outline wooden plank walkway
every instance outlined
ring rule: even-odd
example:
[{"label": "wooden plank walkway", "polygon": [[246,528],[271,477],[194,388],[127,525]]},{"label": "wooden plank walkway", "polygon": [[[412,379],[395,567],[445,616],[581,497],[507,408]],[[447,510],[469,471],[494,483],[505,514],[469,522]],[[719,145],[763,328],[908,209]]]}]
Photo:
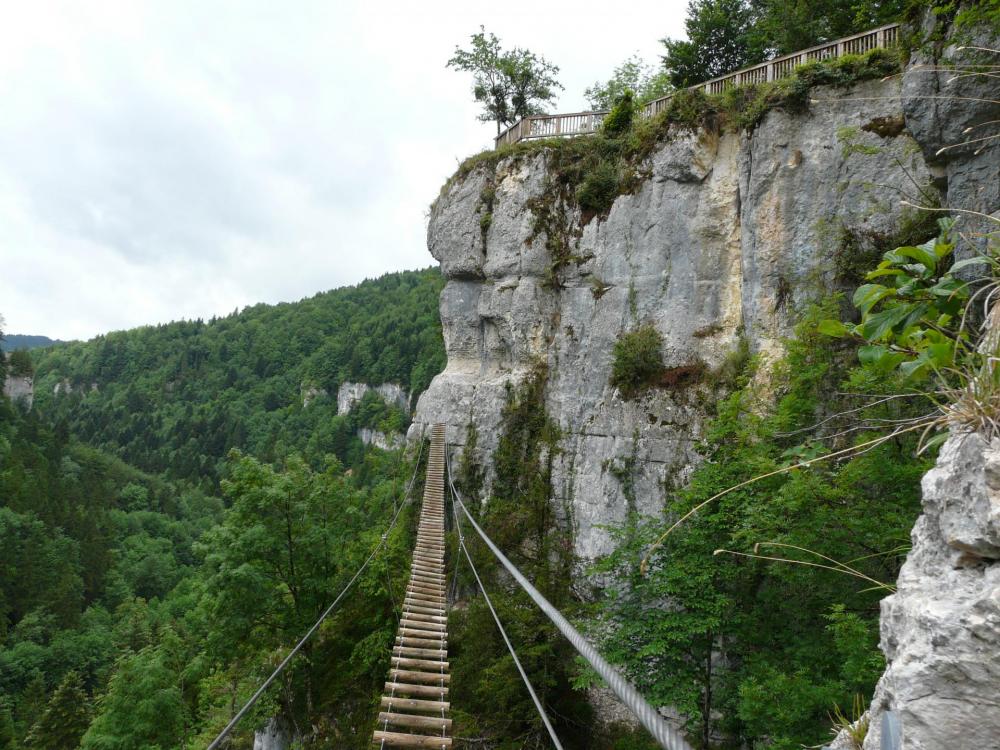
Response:
[{"label": "wooden plank walkway", "polygon": [[373,734],[373,744],[386,747],[450,748],[452,744],[448,694],[450,678],[447,656],[447,615],[444,527],[444,425],[433,425],[431,443],[421,515],[408,585],[388,676],[381,701],[376,730]]}]

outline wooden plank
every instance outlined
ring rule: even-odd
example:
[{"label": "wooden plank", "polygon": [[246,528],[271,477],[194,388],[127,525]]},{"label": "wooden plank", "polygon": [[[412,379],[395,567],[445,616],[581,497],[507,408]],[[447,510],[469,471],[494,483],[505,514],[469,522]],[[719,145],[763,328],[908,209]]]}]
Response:
[{"label": "wooden plank", "polygon": [[405,604],[413,603],[422,606],[443,609],[445,605],[445,601],[444,596],[432,596],[421,594],[407,594],[404,601]]},{"label": "wooden plank", "polygon": [[446,643],[445,639],[428,639],[406,636],[397,636],[395,641],[398,646],[421,648],[439,648],[446,647]]},{"label": "wooden plank", "polygon": [[404,608],[408,611],[421,614],[438,615],[445,615],[445,610],[438,607],[427,607],[414,604],[415,605],[404,605]]},{"label": "wooden plank", "polygon": [[400,621],[400,627],[407,628],[413,628],[444,633],[447,629],[447,625],[444,623],[430,622],[411,619],[404,616]]},{"label": "wooden plank", "polygon": [[439,659],[447,658],[447,651],[442,649],[422,648],[396,645],[393,649],[393,653],[400,656]]},{"label": "wooden plank", "polygon": [[450,674],[439,672],[431,672],[408,670],[395,668],[390,670],[390,678],[396,680],[404,680],[408,682],[419,683],[428,683],[432,685],[439,685],[450,681]]},{"label": "wooden plank", "polygon": [[428,735],[417,735],[380,731],[375,731],[373,735],[373,744],[392,747],[445,748],[451,748],[452,740],[446,737],[436,737]]},{"label": "wooden plank", "polygon": [[405,726],[421,728],[426,728],[438,730],[447,730],[451,728],[452,720],[438,717],[384,712],[380,712],[378,716],[378,723],[383,726],[387,723],[397,726]]},{"label": "wooden plank", "polygon": [[419,696],[433,698],[443,697],[448,695],[448,688],[423,685],[417,685],[406,683],[387,681],[384,686],[384,690],[389,693],[413,696]]},{"label": "wooden plank", "polygon": [[392,663],[400,667],[417,667],[432,671],[449,670],[449,662],[445,661],[439,661],[423,659],[419,659],[400,657],[391,657]]},{"label": "wooden plank", "polygon": [[407,626],[401,626],[397,634],[397,638],[406,637],[420,638],[437,641],[443,641],[447,639],[447,635],[444,633],[424,630]]},{"label": "wooden plank", "polygon": [[450,707],[450,703],[445,701],[433,701],[400,697],[395,696],[393,697],[382,697],[381,702],[381,706],[390,710],[404,710],[434,712],[448,711]]},{"label": "wooden plank", "polygon": [[405,619],[407,619],[422,622],[445,624],[448,622],[448,617],[436,614],[428,614],[416,612],[403,614]]}]

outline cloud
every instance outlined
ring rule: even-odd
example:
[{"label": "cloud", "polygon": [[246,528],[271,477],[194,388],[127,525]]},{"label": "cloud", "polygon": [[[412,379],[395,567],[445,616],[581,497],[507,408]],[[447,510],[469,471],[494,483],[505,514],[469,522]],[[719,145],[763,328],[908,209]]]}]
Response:
[{"label": "cloud", "polygon": [[460,159],[489,145],[493,126],[478,123],[466,78],[443,67],[454,48],[484,24],[506,42],[535,49],[562,66],[566,89],[560,108],[580,109],[583,89],[637,49],[654,60],[659,36],[677,34],[684,4],[642,1],[608,14],[605,2],[516,3],[449,2],[425,4],[302,1],[288,5],[255,0],[208,2],[39,2],[8,7],[0,36],[0,251],[0,308],[11,332],[78,338],[135,325],[224,313],[248,304],[296,299],[393,270],[431,265],[425,246],[425,211]]}]

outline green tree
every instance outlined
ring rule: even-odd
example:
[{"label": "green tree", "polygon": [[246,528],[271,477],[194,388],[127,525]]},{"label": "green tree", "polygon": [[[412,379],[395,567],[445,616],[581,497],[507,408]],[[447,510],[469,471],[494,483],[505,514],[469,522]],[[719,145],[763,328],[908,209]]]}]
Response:
[{"label": "green tree", "polygon": [[633,92],[638,105],[643,105],[653,100],[668,95],[672,89],[669,76],[665,70],[657,70],[643,61],[638,55],[633,55],[616,67],[611,77],[605,82],[596,82],[585,90],[585,97],[592,108],[598,110],[610,110],[622,97],[628,91]]},{"label": "green tree", "polygon": [[[224,523],[205,537],[203,544],[209,569],[208,589],[213,592],[210,603],[213,650],[223,658],[285,646],[307,630],[329,603],[329,595],[342,573],[343,551],[348,529],[344,516],[363,503],[352,495],[335,462],[323,473],[312,472],[300,459],[292,458],[282,473],[250,457],[235,457],[230,478],[223,483],[224,491],[233,503]],[[312,640],[304,646],[302,664],[306,665],[301,675],[305,704],[301,711],[287,700],[285,710],[312,715],[314,703],[312,651],[316,644]],[[269,603],[262,611],[261,601]]]},{"label": "green tree", "polygon": [[9,702],[6,696],[0,695],[0,750],[15,750],[17,737],[13,716]]},{"label": "green tree", "polygon": [[26,349],[18,349],[8,354],[8,367],[11,375],[19,377],[31,377],[34,373],[34,367],[31,355]]},{"label": "green tree", "polygon": [[65,750],[77,747],[90,722],[90,701],[80,676],[75,670],[67,673],[49,700],[42,714],[34,724],[25,739],[25,745],[30,750]]},{"label": "green tree", "polygon": [[755,23],[751,35],[753,39],[752,46],[770,55],[790,53],[881,25],[899,20],[909,3],[905,0],[797,0],[754,0]]},{"label": "green tree", "polygon": [[525,116],[542,112],[541,107],[555,99],[557,89],[563,89],[556,78],[559,68],[531,51],[516,47],[510,50],[503,50],[499,39],[481,27],[480,32],[471,36],[471,49],[465,50],[458,47],[446,66],[464,72],[472,73],[474,80],[473,92],[475,101],[484,106],[479,119],[484,122],[496,121],[498,135],[505,126]]},{"label": "green tree", "polygon": [[5,340],[3,329],[5,325],[5,321],[1,313],[0,315],[0,391],[2,391],[2,383],[5,381],[7,369],[7,362],[6,357],[3,353],[3,349],[2,345]]},{"label": "green tree", "polygon": [[754,14],[746,0],[690,0],[685,23],[687,40],[664,39],[665,51],[663,63],[673,85],[679,88],[691,86],[725,74],[763,59],[763,51],[754,47],[752,34]]},{"label": "green tree", "polygon": [[164,750],[181,747],[187,716],[180,685],[180,676],[163,647],[149,646],[138,653],[123,657],[117,665],[105,695],[98,700],[98,714],[80,742],[82,750]]}]

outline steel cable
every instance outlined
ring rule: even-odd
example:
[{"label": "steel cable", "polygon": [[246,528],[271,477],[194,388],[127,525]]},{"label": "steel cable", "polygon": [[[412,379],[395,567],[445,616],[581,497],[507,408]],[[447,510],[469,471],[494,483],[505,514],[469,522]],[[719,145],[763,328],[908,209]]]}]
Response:
[{"label": "steel cable", "polygon": [[[455,503],[453,501],[453,512],[455,516],[455,524],[459,539],[459,549],[464,552],[469,565],[502,637],[522,678],[555,747],[559,750],[564,750],[540,700],[536,694],[494,607],[465,544]],[[453,498],[458,502],[457,494],[452,486]]]},{"label": "steel cable", "polygon": [[215,750],[256,703],[266,690],[283,671],[294,657],[314,634],[325,620],[329,616],[377,554],[385,545],[389,535],[396,523],[403,508],[408,504],[409,496],[419,467],[422,445],[416,461],[413,474],[405,492],[403,502],[399,504],[387,529],[381,536],[380,540],[366,560],[355,573],[344,588],[308,631],[246,703],[234,716],[207,748],[207,750]]},{"label": "steel cable", "polygon": [[693,750],[678,730],[667,723],[655,708],[646,701],[631,683],[603,658],[593,645],[576,630],[566,619],[521,573],[483,531],[466,507],[454,485],[449,460],[448,465],[448,479],[456,503],[486,545],[514,578],[577,650],[589,663],[624,704],[628,707],[664,750]]}]

